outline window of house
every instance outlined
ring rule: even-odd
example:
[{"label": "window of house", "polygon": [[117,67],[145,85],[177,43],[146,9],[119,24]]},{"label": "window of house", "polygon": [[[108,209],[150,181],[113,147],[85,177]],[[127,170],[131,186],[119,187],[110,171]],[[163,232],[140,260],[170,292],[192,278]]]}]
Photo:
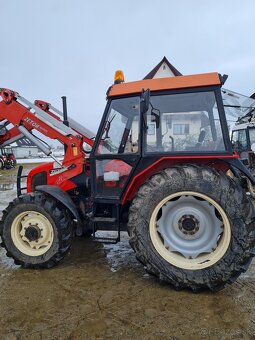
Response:
[{"label": "window of house", "polygon": [[156,133],[156,124],[154,123],[149,123],[147,126],[147,134],[150,135],[155,135]]},{"label": "window of house", "polygon": [[189,124],[174,124],[173,127],[173,134],[176,135],[184,135],[189,134]]},{"label": "window of house", "polygon": [[172,129],[172,116],[170,115],[165,115],[166,125],[166,126],[168,129]]}]

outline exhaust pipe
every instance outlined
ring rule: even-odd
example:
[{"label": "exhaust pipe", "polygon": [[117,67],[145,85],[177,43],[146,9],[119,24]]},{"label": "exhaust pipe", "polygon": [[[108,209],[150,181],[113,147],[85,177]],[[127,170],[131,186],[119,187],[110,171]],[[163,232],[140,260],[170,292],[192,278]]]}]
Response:
[{"label": "exhaust pipe", "polygon": [[67,115],[67,105],[66,96],[62,96],[61,99],[62,97],[63,107],[63,123],[67,126],[69,126],[69,123]]}]

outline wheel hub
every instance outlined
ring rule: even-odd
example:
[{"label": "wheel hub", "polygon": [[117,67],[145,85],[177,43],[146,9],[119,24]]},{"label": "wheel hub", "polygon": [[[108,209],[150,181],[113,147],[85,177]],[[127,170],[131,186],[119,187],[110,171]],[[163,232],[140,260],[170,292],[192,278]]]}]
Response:
[{"label": "wheel hub", "polygon": [[194,215],[184,215],[179,219],[178,224],[179,230],[180,230],[184,233],[182,234],[189,235],[187,234],[194,235],[199,229],[199,222]]},{"label": "wheel hub", "polygon": [[32,225],[27,228],[25,228],[25,236],[29,241],[30,242],[38,240],[41,236],[41,231],[39,227],[38,228],[38,224],[36,225]]},{"label": "wheel hub", "polygon": [[196,196],[186,195],[180,195],[177,199],[168,201],[161,206],[161,215],[156,222],[156,228],[162,239],[164,247],[169,251],[176,252],[189,259],[195,259],[201,254],[213,252],[217,247],[218,240],[223,231],[222,228],[222,220],[217,217],[215,207],[206,200],[197,199]]}]

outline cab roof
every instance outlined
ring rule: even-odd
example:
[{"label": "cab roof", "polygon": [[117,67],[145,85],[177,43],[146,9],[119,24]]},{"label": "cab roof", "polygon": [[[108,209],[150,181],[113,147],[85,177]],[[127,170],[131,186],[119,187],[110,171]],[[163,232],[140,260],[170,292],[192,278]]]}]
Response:
[{"label": "cab roof", "polygon": [[140,93],[143,89],[145,90],[150,89],[150,91],[170,90],[186,88],[201,87],[208,86],[221,85],[221,81],[220,76],[216,71],[212,73],[199,74],[193,75],[184,76],[161,78],[139,80],[141,81],[130,82],[112,85],[108,91],[107,96],[110,97]]},{"label": "cab roof", "polygon": [[241,130],[249,128],[254,128],[255,126],[255,122],[250,122],[248,123],[238,124],[232,127],[232,131]]}]

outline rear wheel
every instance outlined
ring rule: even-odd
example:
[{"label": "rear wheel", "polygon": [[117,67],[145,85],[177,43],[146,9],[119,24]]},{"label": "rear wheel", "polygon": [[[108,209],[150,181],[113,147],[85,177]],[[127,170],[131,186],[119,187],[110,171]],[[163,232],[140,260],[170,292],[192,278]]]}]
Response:
[{"label": "rear wheel", "polygon": [[209,168],[191,166],[186,166],[167,169],[155,175],[141,187],[131,205],[128,226],[130,237],[130,243],[136,252],[138,259],[146,266],[147,270],[178,288],[189,288],[195,291],[205,288],[216,290],[220,289],[228,282],[233,282],[240,274],[246,270],[254,254],[255,234],[255,226],[253,214],[253,206],[246,196],[244,191],[231,179],[224,174]]},{"label": "rear wheel", "polygon": [[4,162],[0,157],[0,170],[4,169]]},{"label": "rear wheel", "polygon": [[40,193],[22,195],[13,201],[3,213],[3,217],[1,223],[1,229],[2,245],[7,249],[7,256],[12,257],[15,261],[15,263],[23,266],[37,268],[37,267],[48,268],[57,264],[65,255],[69,249],[71,244],[71,220],[69,215],[65,208],[54,199],[50,197],[47,197]]},{"label": "rear wheel", "polygon": [[216,202],[206,195],[191,191],[184,191],[170,195],[161,200],[154,210],[151,217],[149,225],[149,231],[152,243],[160,255],[170,263],[176,266],[184,269],[195,270],[209,267],[218,261],[226,252],[229,246],[231,237],[231,229],[229,220],[225,212]]}]

